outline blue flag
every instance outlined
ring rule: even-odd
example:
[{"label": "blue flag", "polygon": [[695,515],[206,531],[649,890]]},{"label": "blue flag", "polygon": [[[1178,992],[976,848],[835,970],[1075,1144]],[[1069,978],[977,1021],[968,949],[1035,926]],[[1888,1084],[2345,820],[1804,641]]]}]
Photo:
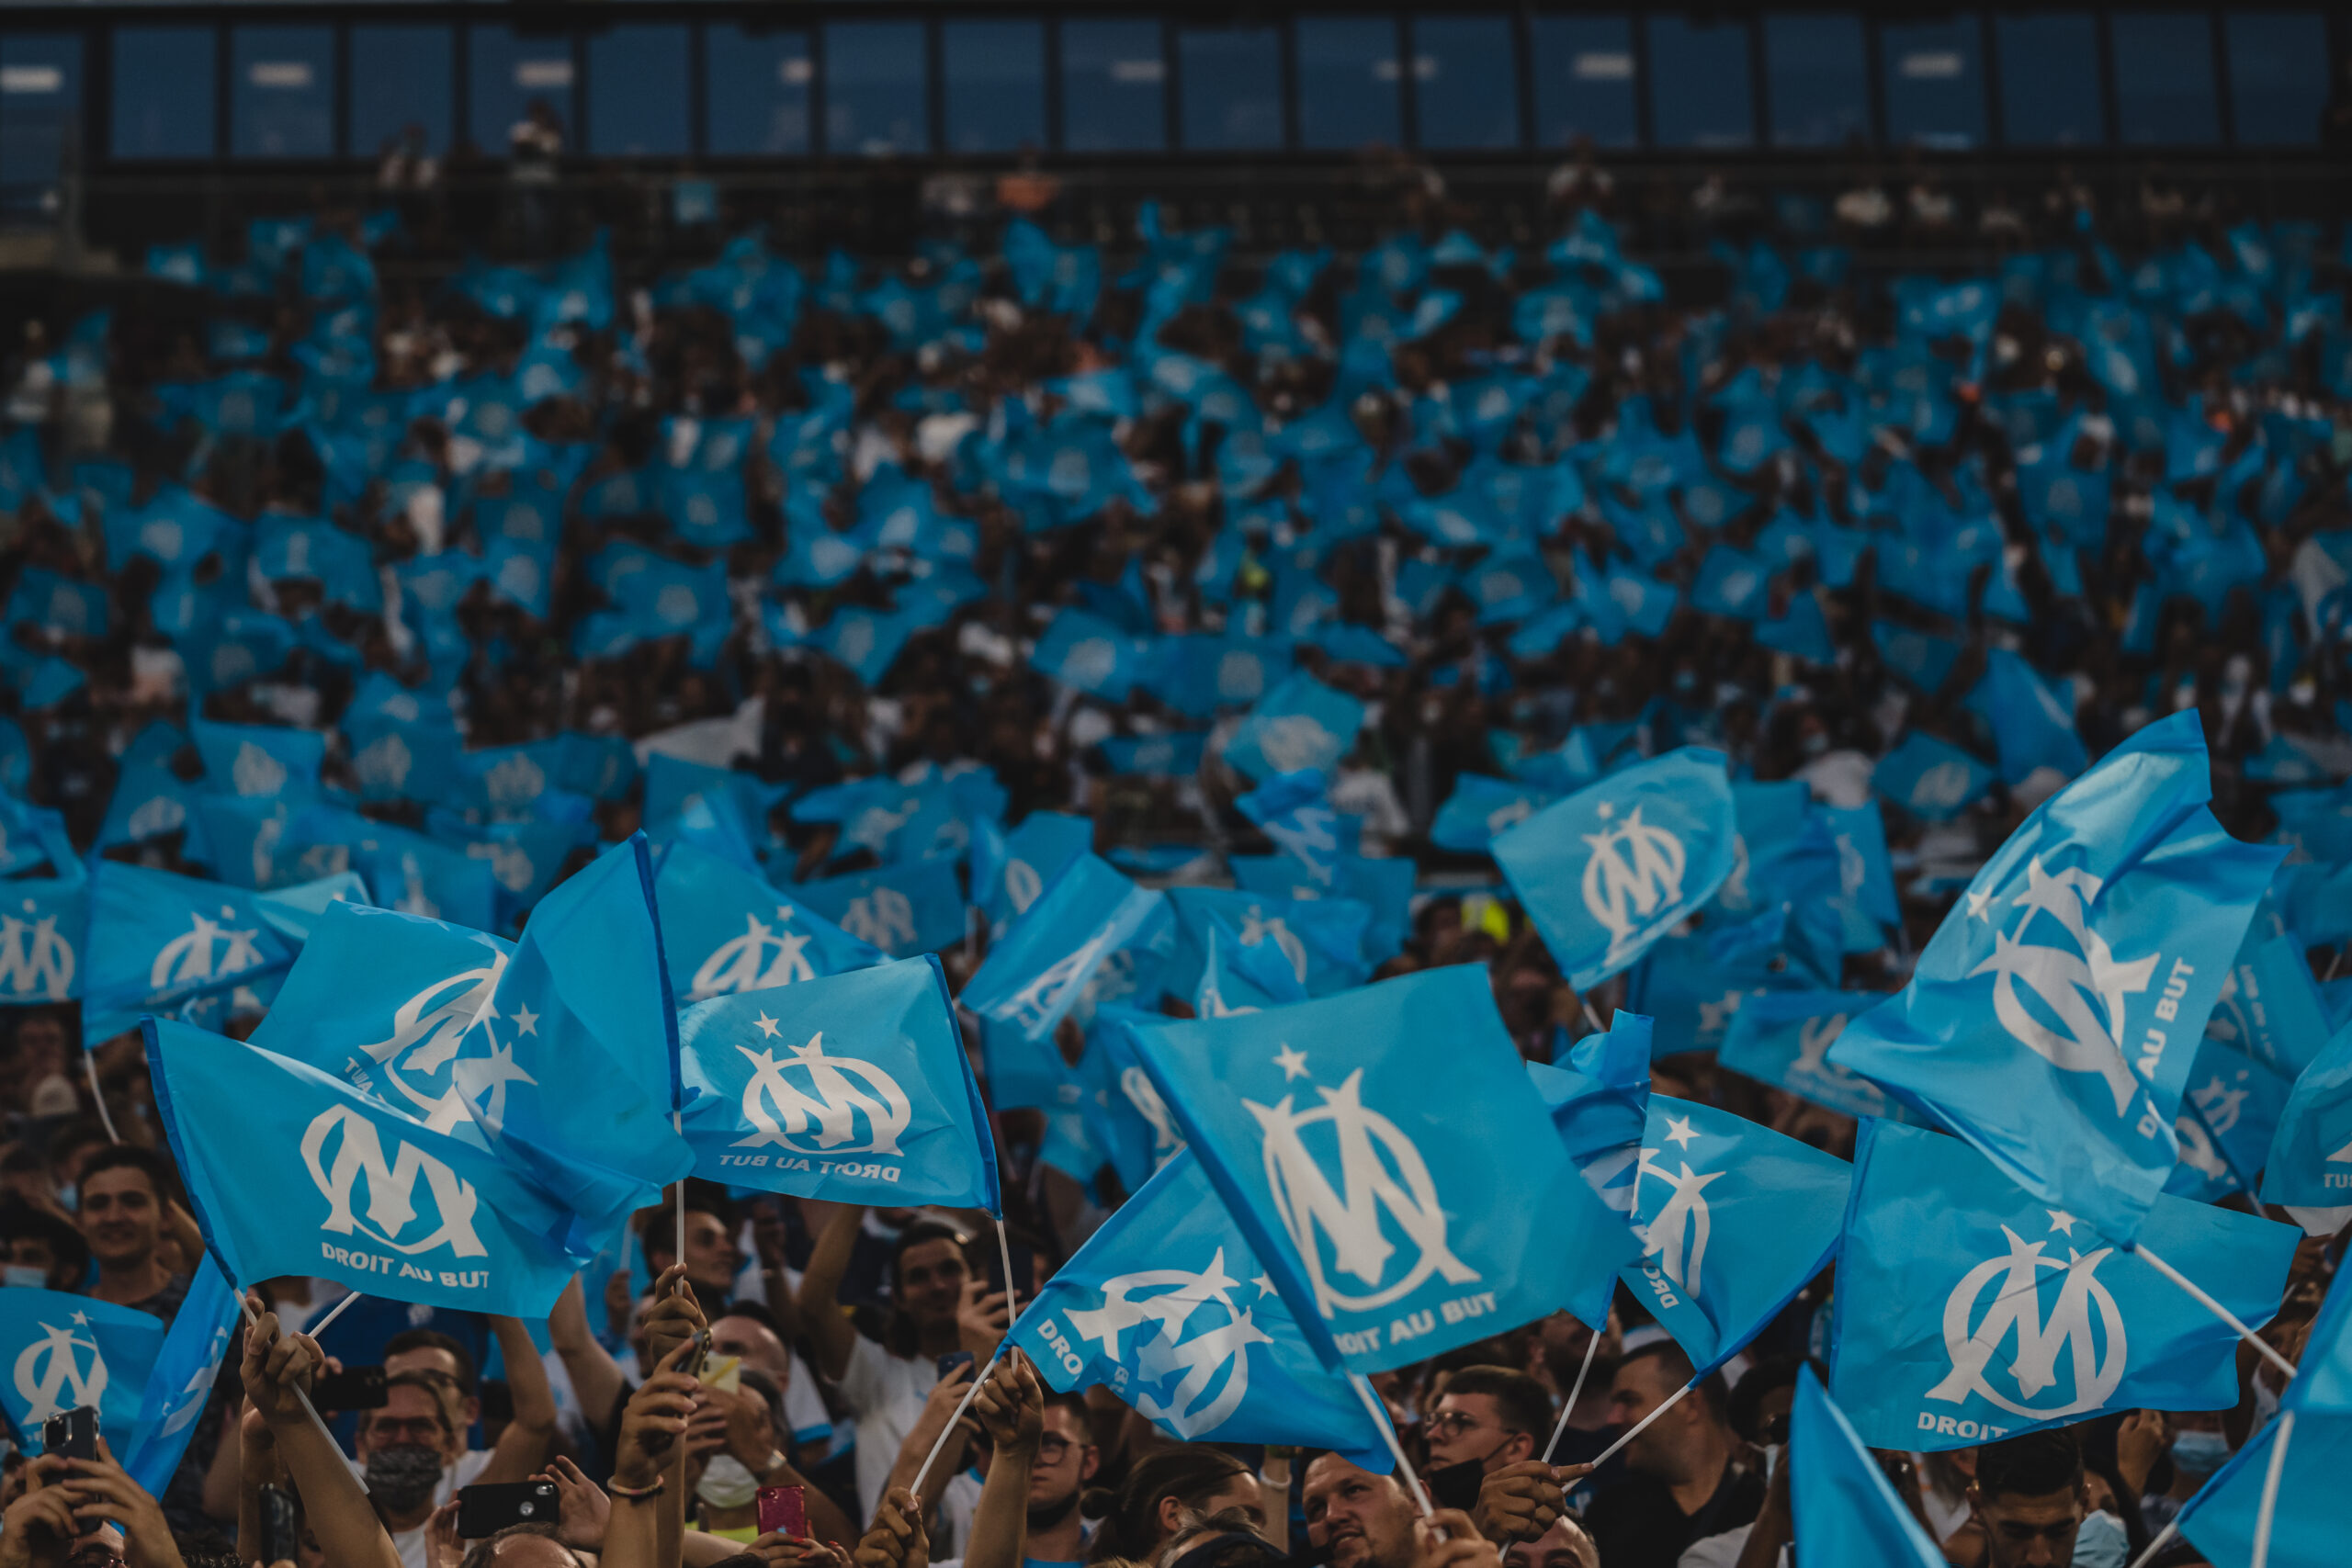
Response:
[{"label": "blue flag", "polygon": [[1078,1249],[1023,1313],[1010,1337],[1057,1391],[1105,1386],[1170,1437],[1182,1442],[1263,1443],[1335,1449],[1368,1469],[1389,1469],[1385,1439],[1343,1377],[1324,1367],[1195,1157],[1184,1151],[1171,1159]]},{"label": "blue flag", "polygon": [[938,951],[962,939],[966,933],[965,903],[952,862],[932,860],[800,885],[791,889],[802,902],[854,937],[896,958]]},{"label": "blue flag", "polygon": [[137,1428],[142,1390],[164,1337],[164,1323],[152,1314],[87,1297],[46,1290],[17,1288],[0,1291],[0,1355],[14,1375],[0,1381],[0,1404],[22,1446],[28,1446],[47,1419],[80,1406],[98,1409],[101,1433],[119,1455]]},{"label": "blue flag", "polygon": [[125,1470],[151,1495],[161,1498],[191,1440],[241,1317],[242,1301],[226,1280],[217,1261],[209,1253],[201,1261],[148,1374],[134,1433],[129,1444],[108,1443]]},{"label": "blue flag", "polygon": [[1324,892],[1336,889],[1340,859],[1355,852],[1361,818],[1341,816],[1330,804],[1327,774],[1317,768],[1275,775],[1253,791],[1238,797],[1235,804],[1284,853],[1296,861],[1310,880]]},{"label": "blue flag", "polygon": [[1369,906],[1352,898],[1283,899],[1236,890],[1178,886],[1168,891],[1168,903],[1176,922],[1174,949],[1161,978],[1167,993],[1190,1002],[1205,966],[1207,932],[1211,917],[1221,917],[1237,930],[1244,945],[1272,942],[1287,960],[1309,996],[1325,996],[1363,984],[1373,966],[1363,956],[1372,913]]},{"label": "blue flag", "polygon": [[1646,1129],[1653,1021],[1622,1009],[1611,1017],[1610,1031],[1577,1041],[1565,1066],[1529,1062],[1527,1071],[1542,1094],[1561,1143],[1589,1186],[1611,1210],[1631,1218],[1636,1196],[1636,1170]]},{"label": "blue flag", "polygon": [[1001,935],[1014,918],[1026,911],[1053,879],[1072,862],[1091,849],[1095,827],[1091,818],[1039,810],[1029,814],[1007,834],[986,821],[975,831],[971,867],[973,897],[989,918],[992,936]]},{"label": "blue flag", "polygon": [[1276,774],[1311,769],[1331,772],[1351,752],[1364,716],[1364,706],[1354,698],[1326,686],[1304,672],[1295,672],[1260,700],[1244,718],[1224,750],[1227,761],[1248,777],[1261,783]]},{"label": "blue flag", "polygon": [[1984,795],[1996,775],[1970,752],[1916,730],[1878,761],[1872,776],[1872,786],[1881,798],[1924,820],[1939,822],[1951,819]]},{"label": "blue flag", "polygon": [[2195,713],[2183,712],[2147,727],[2036,810],[1984,867],[1920,957],[1913,980],[1896,998],[1850,1022],[1830,1051],[1835,1062],[1913,1099],[1995,1160],[2012,1179],[2114,1241],[2128,1243],[2178,1157],[2172,1123],[2202,1029],[2281,851],[2239,843],[2212,817],[2203,732]]},{"label": "blue flag", "polygon": [[1896,1494],[1879,1463],[1807,1366],[1801,1368],[1792,1417],[1788,1455],[1793,1535],[1801,1543],[1807,1568],[1944,1568],[1945,1557]]},{"label": "blue flag", "polygon": [[85,1032],[94,1043],[135,1027],[142,1012],[167,1013],[198,996],[220,993],[283,971],[291,964],[300,943],[279,925],[271,896],[115,861],[100,861],[91,880],[91,957],[84,980]]},{"label": "blue flag", "polygon": [[1484,966],[1434,969],[1329,998],[1245,1016],[1138,1027],[1134,1033],[1142,1066],[1325,1362],[1365,1372],[1405,1364],[1523,1324],[1566,1304],[1574,1312],[1608,1294],[1608,1276],[1637,1250],[1623,1223],[1596,1197],[1567,1157],[1498,1018]]},{"label": "blue flag", "polygon": [[1852,1018],[1889,999],[1883,992],[1803,991],[1764,992],[1746,998],[1731,1017],[1717,1058],[1723,1067],[1788,1091],[1824,1107],[1854,1117],[1875,1116],[1900,1122],[1917,1121],[1917,1116],[1880,1087],[1826,1058],[1829,1049]]},{"label": "blue flag", "polygon": [[680,841],[663,851],[655,885],[665,955],[673,995],[684,1005],[724,995],[761,990],[871,966],[887,961],[882,951],[848,934],[782,890],[693,842]]},{"label": "blue flag", "polygon": [[1276,943],[1270,941],[1245,944],[1237,928],[1221,914],[1211,913],[1207,929],[1205,956],[1201,976],[1191,1001],[1196,1018],[1216,1018],[1256,1011],[1308,999],[1304,987]]},{"label": "blue flag", "polygon": [[2299,1209],[2340,1209],[2352,1205],[2352,1023],[2337,1031],[2294,1082],[2279,1116],[2265,1161],[2261,1199]]},{"label": "blue flag", "polygon": [[2288,1101],[2291,1085],[2211,1033],[2201,1042],[2175,1125],[2181,1150],[2180,1162],[2165,1188],[2169,1194],[2212,1202],[2235,1190],[2256,1191],[2277,1126]]},{"label": "blue flag", "polygon": [[928,954],[785,987],[717,998],[688,1008],[679,1023],[686,1096],[684,1123],[698,1174],[722,1183],[830,1201],[1001,1210],[992,1136],[936,957]]},{"label": "blue flag", "polygon": [[1720,752],[1687,747],[1614,774],[1546,807],[1493,840],[1490,850],[1574,989],[1581,991],[1629,966],[1655,942],[1712,897],[1733,866],[1735,830],[1734,805]]},{"label": "blue flag", "polygon": [[204,765],[209,788],[243,797],[300,801],[316,798],[326,740],[323,732],[264,726],[220,724],[198,718],[191,721],[190,731]]},{"label": "blue flag", "polygon": [[1163,896],[1137,886],[1091,852],[1071,862],[990,948],[958,999],[981,1020],[992,1095],[999,1107],[1039,1104],[1061,1077],[1063,1066],[1052,1042],[1056,1028],[1080,1000],[1096,970],[1160,909]]},{"label": "blue flag", "polygon": [[2221,1040],[2284,1079],[2292,1080],[2309,1066],[2332,1032],[2328,1010],[2301,943],[2290,936],[2260,934],[2264,922],[2258,919],[2238,954],[2206,1026],[2208,1036]]},{"label": "blue flag", "polygon": [[437,1134],[334,1077],[226,1037],[151,1017],[142,1023],[156,1104],[209,1251],[236,1284],[291,1274],[323,1276],[378,1297],[502,1314],[541,1318],[592,1251],[564,1250],[573,1216],[513,1174],[498,1158],[458,1137]]},{"label": "blue flag", "polygon": [[1515,784],[1465,772],[1456,776],[1453,792],[1442,804],[1430,831],[1432,843],[1462,852],[1483,852],[1495,836],[1534,815],[1557,798],[1551,793],[1524,784]]},{"label": "blue flag", "polygon": [[1631,1224],[1643,1247],[1641,1258],[1621,1269],[1622,1279],[1703,1371],[1722,1364],[1755,1337],[1835,1256],[1853,1172],[1845,1161],[1726,1111],[1652,1093],[1638,1162]]},{"label": "blue flag", "polygon": [[[2234,1333],[2135,1253],[2112,1247],[2082,1217],[2018,1188],[1992,1163],[1957,1139],[1875,1121],[1862,1123],[1831,1321],[1831,1391],[1871,1446],[1939,1451],[2133,1407],[2186,1410],[2227,1408],[2238,1399]],[[2297,1238],[2293,1228],[2219,1208],[2158,1196],[2139,1233],[2151,1248],[2248,1324],[2259,1326],[2277,1311]]]}]

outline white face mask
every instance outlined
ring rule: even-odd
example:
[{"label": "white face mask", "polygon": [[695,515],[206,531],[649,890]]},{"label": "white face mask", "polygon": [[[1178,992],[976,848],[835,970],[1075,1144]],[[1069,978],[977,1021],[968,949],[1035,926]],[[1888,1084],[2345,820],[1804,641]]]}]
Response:
[{"label": "white face mask", "polygon": [[758,1478],[733,1455],[722,1452],[713,1457],[707,1465],[695,1489],[697,1499],[714,1509],[733,1509],[752,1505],[758,1491]]},{"label": "white face mask", "polygon": [[45,1289],[48,1282],[48,1270],[36,1266],[9,1264],[0,1270],[0,1280],[5,1280],[5,1287]]}]

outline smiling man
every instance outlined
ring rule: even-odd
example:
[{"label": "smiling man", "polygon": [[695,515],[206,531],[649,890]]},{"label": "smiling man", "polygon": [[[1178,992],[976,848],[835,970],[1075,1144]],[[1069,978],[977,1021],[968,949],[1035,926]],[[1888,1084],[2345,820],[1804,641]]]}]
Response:
[{"label": "smiling man", "polygon": [[168,1269],[159,1255],[161,1245],[175,1228],[167,1206],[176,1194],[176,1182],[167,1164],[153,1152],[127,1145],[115,1145],[91,1156],[83,1168],[78,1187],[80,1228],[97,1267],[97,1280],[85,1292],[96,1299],[151,1313],[169,1325],[188,1290],[189,1277]]}]

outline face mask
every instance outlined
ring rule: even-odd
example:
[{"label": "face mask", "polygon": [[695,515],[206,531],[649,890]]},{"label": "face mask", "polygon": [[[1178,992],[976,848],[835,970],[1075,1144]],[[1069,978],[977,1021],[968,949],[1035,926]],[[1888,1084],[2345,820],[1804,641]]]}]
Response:
[{"label": "face mask", "polygon": [[49,1271],[37,1266],[9,1264],[0,1270],[0,1280],[5,1280],[5,1287],[41,1289],[47,1286]]},{"label": "face mask", "polygon": [[2079,1529],[2070,1568],[2126,1568],[2128,1538],[2121,1521],[2112,1514],[2102,1511],[2089,1514]]},{"label": "face mask", "polygon": [[733,1509],[752,1504],[758,1490],[758,1478],[730,1454],[721,1452],[708,1461],[695,1488],[696,1496],[705,1505],[715,1509]]},{"label": "face mask", "polygon": [[443,1475],[443,1458],[438,1450],[423,1445],[406,1444],[378,1450],[368,1459],[365,1476],[369,1491],[387,1510],[404,1514],[430,1501]]},{"label": "face mask", "polygon": [[2172,1442],[2170,1451],[2176,1466],[2183,1475],[2199,1483],[2216,1472],[2228,1460],[2230,1452],[2226,1438],[2221,1432],[2190,1430],[2178,1433]]}]

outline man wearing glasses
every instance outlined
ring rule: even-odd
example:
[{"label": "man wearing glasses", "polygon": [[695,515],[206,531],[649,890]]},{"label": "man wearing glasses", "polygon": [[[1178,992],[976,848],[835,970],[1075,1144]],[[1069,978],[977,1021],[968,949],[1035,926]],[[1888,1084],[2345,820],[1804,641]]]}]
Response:
[{"label": "man wearing glasses", "polygon": [[[1587,1473],[1588,1466],[1548,1466],[1540,1458],[1554,1414],[1548,1393],[1533,1377],[1498,1365],[1467,1366],[1453,1374],[1422,1427],[1431,1481],[1442,1502],[1457,1488],[1466,1502],[1476,1481],[1472,1516],[1482,1534],[1500,1547],[1540,1539],[1561,1517],[1565,1506],[1563,1483]],[[1449,1487],[1445,1472],[1456,1471]]]}]

